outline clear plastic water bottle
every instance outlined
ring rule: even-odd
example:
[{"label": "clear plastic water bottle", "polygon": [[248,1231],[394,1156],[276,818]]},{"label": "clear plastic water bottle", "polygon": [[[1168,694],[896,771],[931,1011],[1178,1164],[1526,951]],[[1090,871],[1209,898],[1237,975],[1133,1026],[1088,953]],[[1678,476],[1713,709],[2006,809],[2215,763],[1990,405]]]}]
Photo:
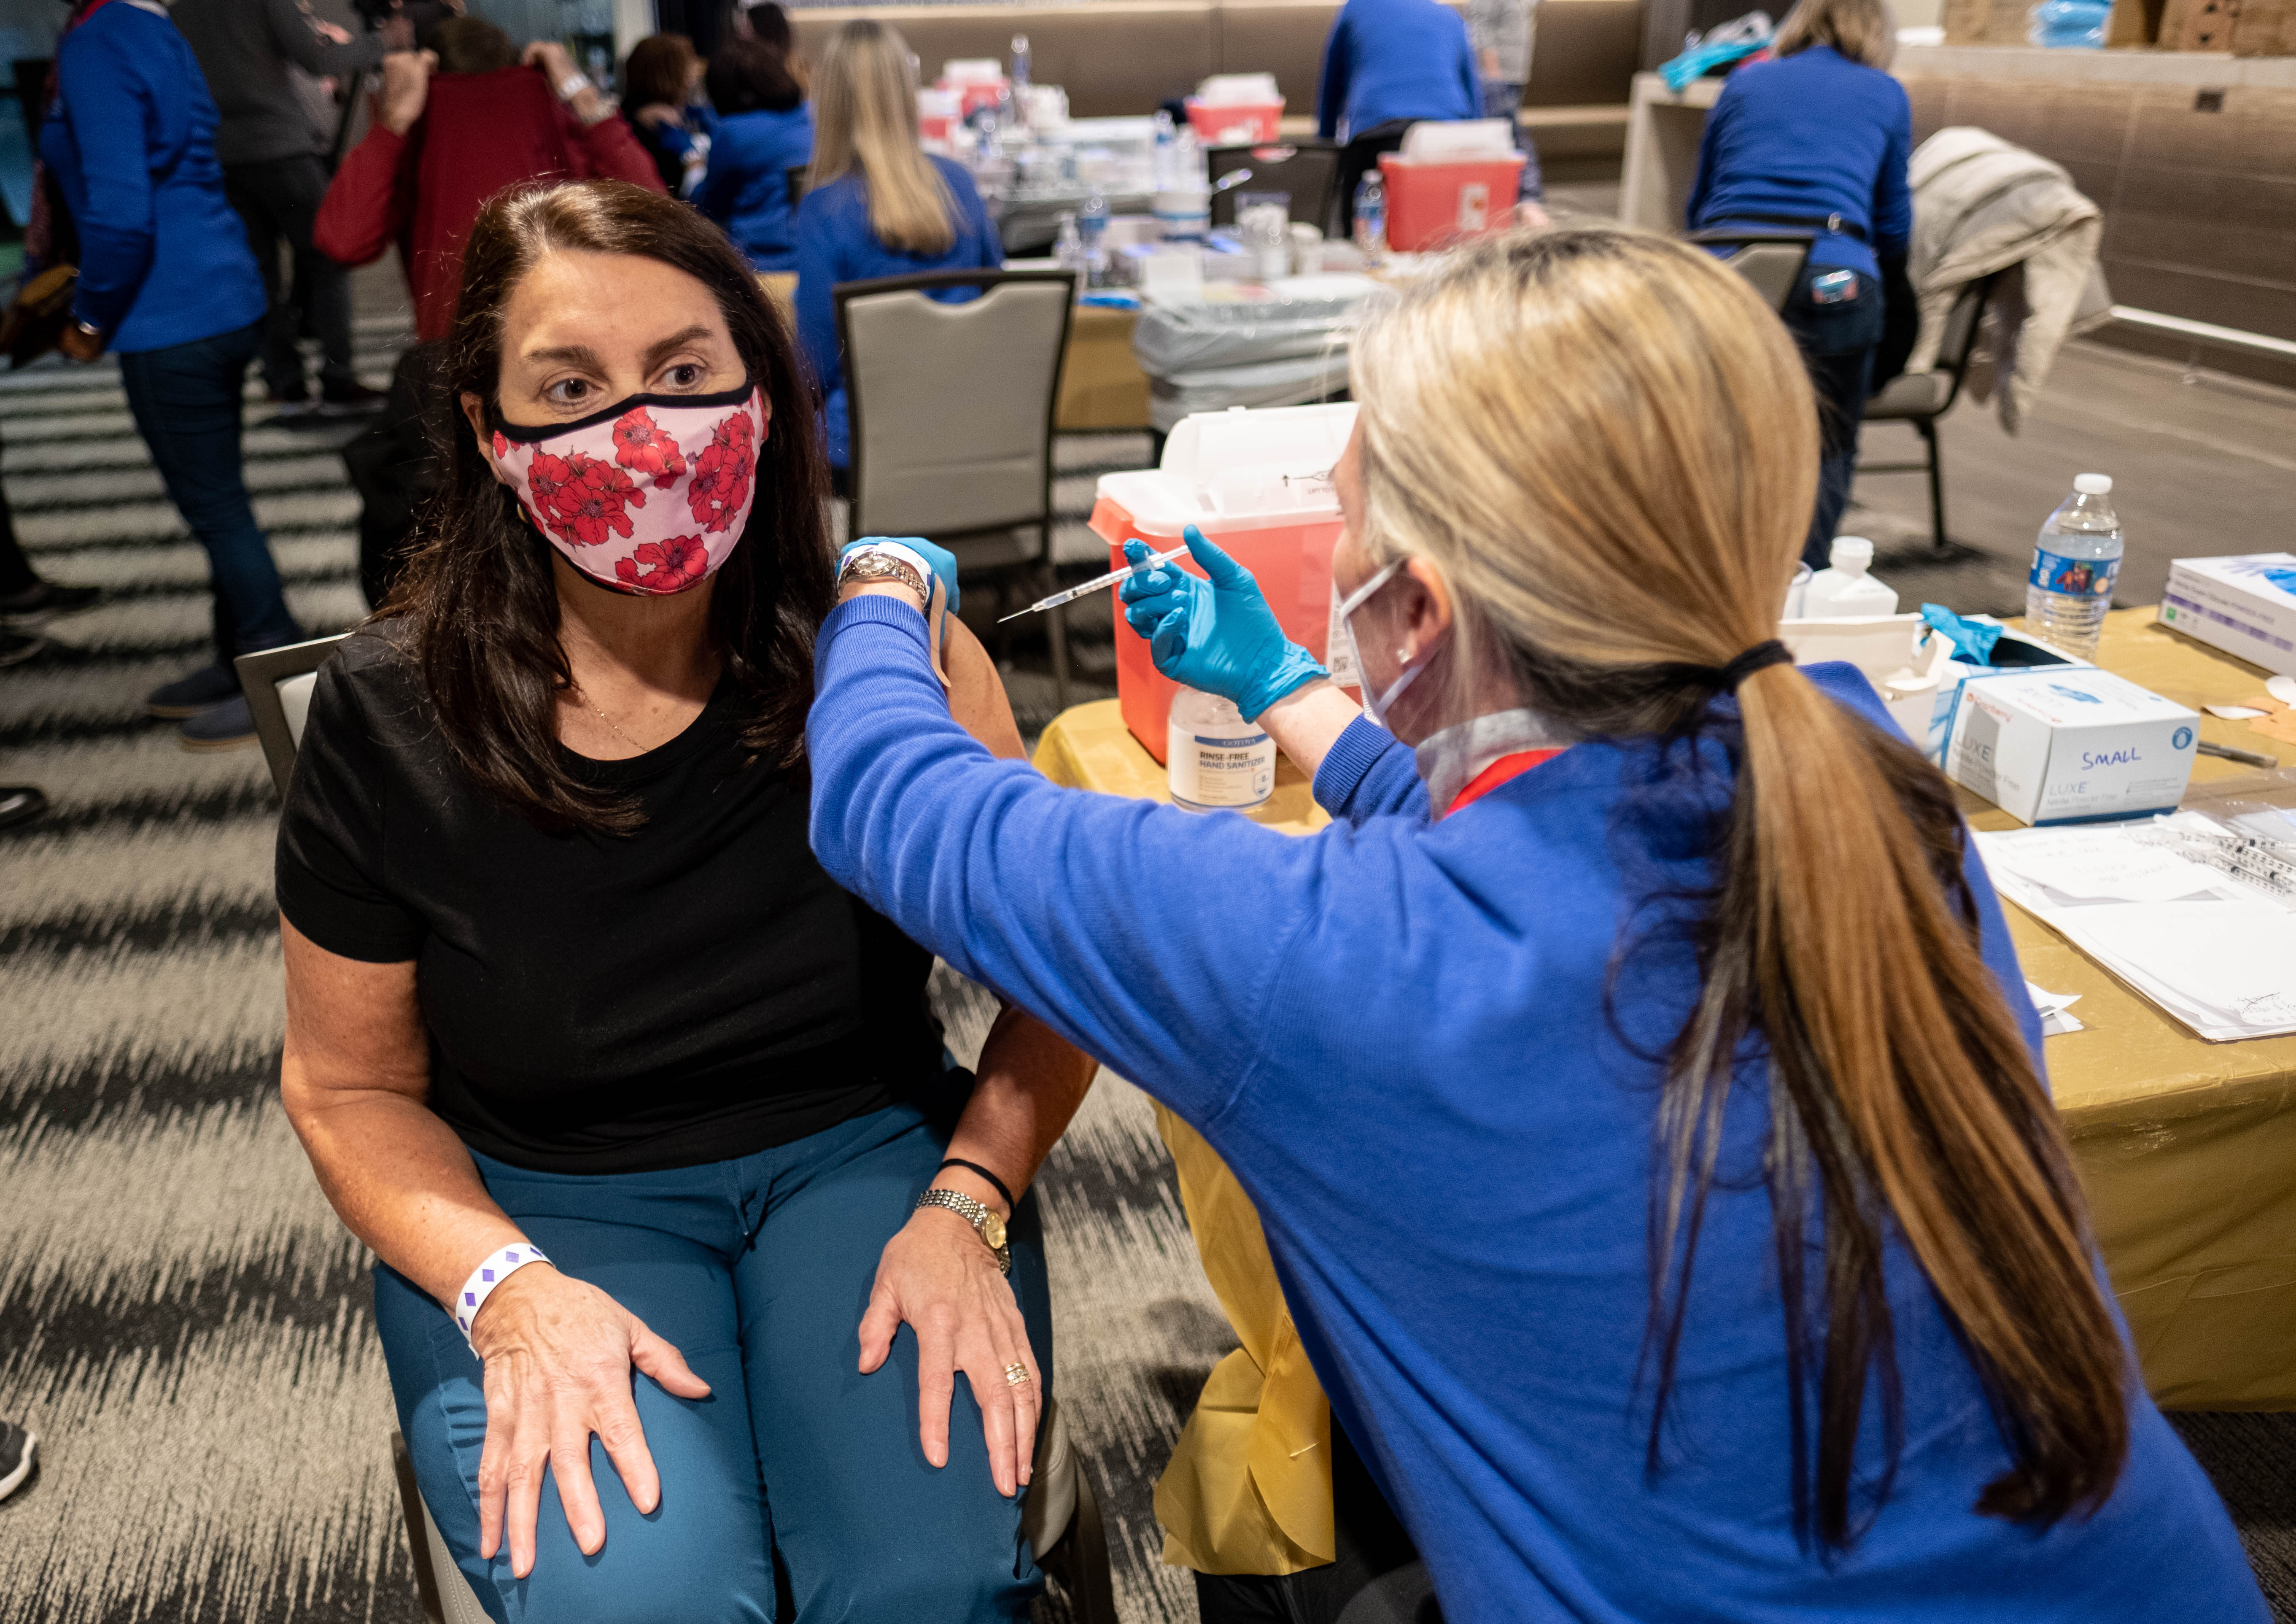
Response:
[{"label": "clear plastic water bottle", "polygon": [[1095,183],[1076,217],[1088,286],[1095,287],[1106,286],[1108,260],[1104,240],[1110,216],[1109,205],[1102,187]]},{"label": "clear plastic water bottle", "polygon": [[2041,528],[2029,577],[2026,628],[2038,637],[2081,660],[2094,659],[2124,552],[2124,531],[2109,498],[2113,480],[2102,473],[2083,473],[2076,478],[2074,493],[2058,506]]},{"label": "clear plastic water bottle", "polygon": [[1078,272],[1080,284],[1088,277],[1089,265],[1077,217],[1075,211],[1062,211],[1058,215],[1056,237],[1053,256],[1059,267]]},{"label": "clear plastic water bottle", "polygon": [[2103,48],[2112,6],[2109,0],[2044,0],[2029,12],[2028,43],[2045,47]]},{"label": "clear plastic water bottle", "polygon": [[1153,118],[1153,144],[1151,164],[1151,189],[1155,192],[1172,191],[1174,183],[1174,151],[1176,134],[1175,122],[1169,111],[1160,107]]},{"label": "clear plastic water bottle", "polygon": [[1031,53],[1029,37],[1024,33],[1016,33],[1011,40],[1011,83],[1017,91],[1024,91],[1030,83]]},{"label": "clear plastic water bottle", "polygon": [[1378,259],[1385,253],[1386,203],[1383,183],[1378,169],[1366,171],[1357,185],[1354,201],[1353,231],[1355,243],[1368,259]]}]

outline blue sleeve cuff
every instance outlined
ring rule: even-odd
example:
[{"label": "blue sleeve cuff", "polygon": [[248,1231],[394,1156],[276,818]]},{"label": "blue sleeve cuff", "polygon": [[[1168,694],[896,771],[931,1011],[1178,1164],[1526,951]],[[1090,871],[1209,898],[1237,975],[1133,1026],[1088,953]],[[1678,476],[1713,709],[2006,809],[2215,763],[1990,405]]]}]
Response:
[{"label": "blue sleeve cuff", "polygon": [[1365,716],[1358,716],[1332,744],[1317,772],[1312,787],[1316,801],[1334,816],[1343,816],[1346,806],[1376,763],[1390,750],[1402,747],[1398,739]]},{"label": "blue sleeve cuff", "polygon": [[882,594],[864,594],[838,605],[824,620],[816,639],[815,668],[817,681],[833,640],[843,632],[858,625],[880,625],[906,631],[918,655],[929,660],[924,615],[906,603]]}]

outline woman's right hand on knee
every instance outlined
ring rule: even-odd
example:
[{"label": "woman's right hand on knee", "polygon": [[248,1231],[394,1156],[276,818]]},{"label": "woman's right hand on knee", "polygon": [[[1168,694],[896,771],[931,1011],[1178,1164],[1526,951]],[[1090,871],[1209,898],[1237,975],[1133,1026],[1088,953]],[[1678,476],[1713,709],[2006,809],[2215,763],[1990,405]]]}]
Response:
[{"label": "woman's right hand on knee", "polygon": [[534,1569],[539,1498],[545,1464],[557,1483],[561,1503],[577,1545],[585,1554],[595,1554],[606,1543],[605,1520],[590,1470],[589,1437],[600,1438],[637,1511],[651,1514],[660,1499],[660,1481],[635,1406],[630,1372],[635,1366],[675,1397],[698,1400],[709,1395],[709,1386],[690,1370],[680,1352],[601,1290],[535,1263],[509,1276],[487,1298],[472,1326],[472,1344],[483,1360],[487,1431],[479,1472],[481,1557],[489,1560],[507,1542],[513,1576],[523,1579]]}]

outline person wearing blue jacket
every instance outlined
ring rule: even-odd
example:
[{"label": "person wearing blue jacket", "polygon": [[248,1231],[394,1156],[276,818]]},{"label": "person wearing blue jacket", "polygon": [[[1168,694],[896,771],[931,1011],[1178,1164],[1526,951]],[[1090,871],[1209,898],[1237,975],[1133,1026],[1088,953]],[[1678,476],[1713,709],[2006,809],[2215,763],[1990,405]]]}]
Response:
[{"label": "person wearing blue jacket", "polygon": [[813,154],[813,126],[803,92],[783,54],[756,38],[733,38],[713,53],[705,73],[705,89],[714,110],[707,169],[692,199],[704,215],[722,225],[757,271],[791,271],[796,265],[790,171],[808,165]]},{"label": "person wearing blue jacket", "polygon": [[1332,568],[1366,702],[1360,712],[1284,635],[1249,574],[1193,535],[1195,573],[1143,568],[1123,587],[1128,619],[1175,680],[1229,698],[1312,775],[1331,827],[1295,839],[1241,818],[1062,789],[980,748],[949,718],[919,580],[857,543],[819,636],[808,741],[814,848],[828,872],[910,935],[1136,1083],[1201,1132],[1254,1202],[1302,1344],[1343,1428],[1421,1551],[1447,1624],[1580,1624],[1588,1620],[2263,1621],[2268,1615],[2223,1505],[2147,1394],[2103,1273],[2004,915],[1941,775],[1902,736],[1855,668],[1794,666],[1773,630],[1817,475],[1813,395],[1796,349],[1751,287],[1708,254],[1651,234],[1591,227],[1502,235],[1462,250],[1372,319],[1350,346],[1357,426],[1334,472],[1343,522]]},{"label": "person wearing blue jacket", "polygon": [[59,183],[78,232],[82,253],[66,353],[84,362],[114,350],[131,412],[168,493],[209,556],[214,605],[214,663],[153,691],[146,704],[152,716],[182,721],[183,743],[193,749],[231,748],[254,740],[253,721],[230,662],[234,656],[299,640],[266,537],[256,521],[242,473],[241,415],[244,370],[259,348],[266,298],[243,224],[227,201],[213,144],[219,117],[193,54],[159,0],[96,0],[76,10],[57,48],[57,90],[40,137],[40,155]]},{"label": "person wearing blue jacket", "polygon": [[1904,265],[1913,225],[1910,103],[1903,86],[1885,70],[1895,45],[1890,14],[1881,0],[1800,0],[1775,37],[1773,61],[1741,67],[1729,77],[1704,127],[1686,218],[1693,230],[1734,226],[1801,228],[1816,234],[1803,276],[1782,314],[1801,346],[1820,399],[1824,448],[1819,494],[1803,556],[1815,568],[1823,568],[1854,479],[1858,431],[1886,318],[1883,261]]},{"label": "person wearing blue jacket", "polygon": [[1409,124],[1423,120],[1455,121],[1483,118],[1484,95],[1466,23],[1457,11],[1435,0],[1345,0],[1332,25],[1324,50],[1317,98],[1318,135],[1345,142],[1339,178],[1341,227],[1352,228],[1354,191],[1365,173],[1376,168],[1379,154],[1398,151]]},{"label": "person wearing blue jacket", "polygon": [[[902,37],[888,25],[865,19],[847,23],[829,40],[814,80],[816,127],[812,183],[798,210],[795,307],[800,340],[824,400],[824,440],[832,469],[841,474],[850,463],[849,421],[832,290],[837,283],[946,269],[1002,268],[1002,242],[968,171],[952,160],[923,152],[918,137],[914,60]],[[958,287],[931,291],[942,302],[964,302],[978,296],[978,289]]]}]

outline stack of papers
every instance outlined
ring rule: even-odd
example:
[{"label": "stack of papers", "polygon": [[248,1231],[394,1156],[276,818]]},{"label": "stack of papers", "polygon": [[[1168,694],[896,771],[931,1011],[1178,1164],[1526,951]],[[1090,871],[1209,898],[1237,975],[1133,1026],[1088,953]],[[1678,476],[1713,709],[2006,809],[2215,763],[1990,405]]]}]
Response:
[{"label": "stack of papers", "polygon": [[[2155,842],[2167,819],[1973,836],[1997,888],[2206,1039],[2222,1041],[2296,1033],[2296,912],[2282,898]],[[2177,820],[2217,826],[2187,812]]]}]

